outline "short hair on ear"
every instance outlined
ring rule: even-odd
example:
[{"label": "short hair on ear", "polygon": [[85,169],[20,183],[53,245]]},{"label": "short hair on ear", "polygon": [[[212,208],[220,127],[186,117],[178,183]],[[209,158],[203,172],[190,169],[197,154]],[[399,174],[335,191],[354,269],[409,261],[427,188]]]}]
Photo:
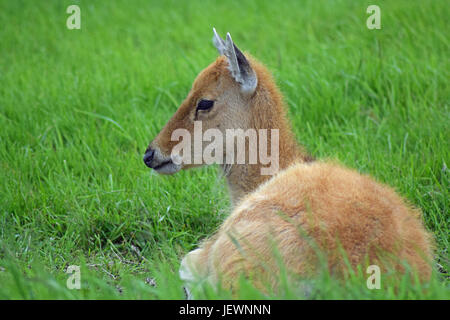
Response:
[{"label": "short hair on ear", "polygon": [[241,87],[241,91],[245,93],[252,93],[255,91],[257,84],[257,79],[256,74],[252,68],[248,60],[242,52],[238,48],[234,43],[231,37],[230,33],[228,33],[225,41],[220,37],[213,27],[213,42],[219,53],[226,56],[229,65],[228,67],[234,80],[239,83]]}]

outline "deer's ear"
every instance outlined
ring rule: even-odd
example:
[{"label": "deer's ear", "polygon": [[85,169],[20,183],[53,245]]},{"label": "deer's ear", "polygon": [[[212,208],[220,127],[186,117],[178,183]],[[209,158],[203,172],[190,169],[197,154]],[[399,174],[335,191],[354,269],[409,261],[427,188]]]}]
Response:
[{"label": "deer's ear", "polygon": [[218,51],[220,55],[224,55],[226,50],[225,42],[222,39],[217,33],[215,28],[213,28],[214,35],[213,38],[213,42]]},{"label": "deer's ear", "polygon": [[214,33],[213,41],[217,49],[221,55],[225,55],[227,58],[231,74],[237,83],[238,82],[240,84],[242,92],[247,93],[252,93],[255,91],[257,84],[257,79],[256,74],[251,67],[249,62],[245,56],[237,47],[233,42],[231,37],[229,33],[227,33],[227,37],[225,43],[217,33],[215,29],[213,29]]}]

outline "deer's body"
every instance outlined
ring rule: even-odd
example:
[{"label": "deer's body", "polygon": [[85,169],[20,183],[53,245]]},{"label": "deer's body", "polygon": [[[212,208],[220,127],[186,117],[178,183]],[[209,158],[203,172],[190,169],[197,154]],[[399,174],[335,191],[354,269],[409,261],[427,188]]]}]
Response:
[{"label": "deer's body", "polygon": [[[409,205],[390,188],[354,171],[330,162],[314,161],[296,142],[288,121],[282,97],[270,74],[265,67],[250,57],[245,57],[233,43],[229,36],[225,42],[216,35],[214,41],[219,51],[223,55],[199,74],[189,95],[172,118],[150,145],[144,160],[146,164],[161,173],[173,173],[193,165],[171,163],[170,154],[177,141],[171,141],[171,134],[177,127],[192,131],[194,121],[202,121],[204,129],[215,128],[221,131],[231,128],[279,129],[279,173],[274,176],[260,175],[261,164],[236,164],[226,168],[228,184],[234,209],[215,235],[201,244],[200,248],[191,252],[183,259],[180,272],[183,279],[207,278],[214,283],[220,280],[232,288],[241,273],[251,276],[257,285],[268,281],[276,288],[279,263],[275,257],[277,251],[288,271],[298,275],[312,275],[322,261],[318,258],[317,249],[326,254],[325,263],[333,274],[345,273],[344,252],[353,268],[358,265],[377,264],[383,269],[390,267],[402,272],[401,262],[405,261],[419,272],[423,279],[427,279],[431,274],[432,239],[422,224],[420,211]],[[205,111],[204,105],[213,105]]]},{"label": "deer's body", "polygon": [[[379,265],[382,271],[389,269],[403,272],[402,262],[406,262],[415,269],[423,280],[428,279],[431,273],[430,262],[432,258],[431,239],[421,222],[420,211],[411,207],[390,188],[376,182],[371,178],[336,164],[317,161],[309,163],[297,163],[284,170],[245,197],[224,222],[217,233],[210,239],[205,241],[200,248],[187,255],[182,262],[182,276],[185,280],[204,278],[215,284],[220,280],[226,287],[234,287],[240,274],[252,277],[254,284],[263,288],[267,283],[276,288],[279,277],[279,262],[276,258],[276,251],[281,256],[284,267],[293,274],[309,277],[325,266],[334,276],[343,276],[348,268],[344,260],[344,252],[351,266],[361,265],[364,271],[368,265]],[[325,260],[320,260],[317,250],[325,255]]]}]

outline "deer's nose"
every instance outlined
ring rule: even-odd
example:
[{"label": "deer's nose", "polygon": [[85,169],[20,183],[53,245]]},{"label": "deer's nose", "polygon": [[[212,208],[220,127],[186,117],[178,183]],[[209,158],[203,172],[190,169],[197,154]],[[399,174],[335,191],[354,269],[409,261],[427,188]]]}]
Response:
[{"label": "deer's nose", "polygon": [[148,168],[152,168],[151,166],[153,159],[155,151],[154,149],[148,148],[146,151],[145,156],[144,154],[143,160],[146,166],[150,167]]}]

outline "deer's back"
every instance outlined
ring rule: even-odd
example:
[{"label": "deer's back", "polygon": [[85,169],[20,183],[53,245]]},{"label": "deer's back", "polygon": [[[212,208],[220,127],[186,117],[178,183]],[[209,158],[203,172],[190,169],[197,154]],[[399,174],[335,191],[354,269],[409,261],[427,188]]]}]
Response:
[{"label": "deer's back", "polygon": [[333,163],[316,162],[308,164],[296,164],[278,174],[245,198],[224,223],[219,233],[236,232],[244,242],[253,243],[257,252],[259,246],[267,254],[263,239],[271,238],[277,242],[285,262],[298,272],[305,272],[305,266],[312,264],[304,259],[315,259],[314,250],[318,249],[327,255],[328,265],[331,271],[339,271],[343,265],[343,258],[337,252],[343,248],[352,266],[368,261],[372,264],[386,265],[387,261],[396,268],[401,268],[400,261],[406,259],[408,263],[418,269],[424,278],[428,278],[431,272],[429,264],[432,253],[432,240],[421,222],[421,212],[410,205],[391,188],[376,181],[370,177]]}]

